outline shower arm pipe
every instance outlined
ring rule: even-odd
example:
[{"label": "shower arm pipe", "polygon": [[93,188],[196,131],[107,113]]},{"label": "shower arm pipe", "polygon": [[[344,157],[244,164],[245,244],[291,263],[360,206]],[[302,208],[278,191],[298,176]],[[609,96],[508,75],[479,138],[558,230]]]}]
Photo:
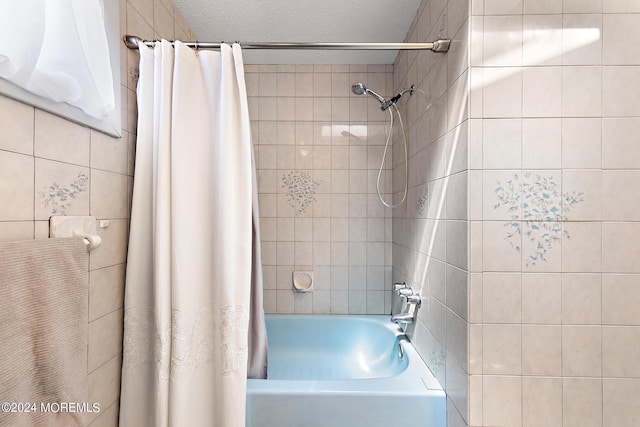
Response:
[{"label": "shower arm pipe", "polygon": [[[443,53],[448,52],[451,41],[448,39],[441,39],[430,43],[293,43],[271,42],[236,42],[244,49],[282,49],[313,50],[430,50],[434,52]],[[140,44],[144,44],[152,48],[158,41],[143,40],[136,36],[126,34],[123,38],[125,45],[130,49],[138,49]],[[196,49],[218,49],[223,42],[194,42],[182,42],[187,46]],[[169,42],[173,45],[174,41]]]}]

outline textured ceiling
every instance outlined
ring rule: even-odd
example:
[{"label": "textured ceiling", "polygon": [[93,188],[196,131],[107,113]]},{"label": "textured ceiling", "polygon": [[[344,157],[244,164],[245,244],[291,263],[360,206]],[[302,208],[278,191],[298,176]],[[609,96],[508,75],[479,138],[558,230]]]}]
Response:
[{"label": "textured ceiling", "polygon": [[[199,41],[285,42],[402,42],[420,4],[420,0],[174,0],[175,5],[182,14]],[[352,64],[365,63],[378,64],[393,63],[398,51],[326,51],[244,50],[245,63],[264,64],[310,64],[317,63]]]}]

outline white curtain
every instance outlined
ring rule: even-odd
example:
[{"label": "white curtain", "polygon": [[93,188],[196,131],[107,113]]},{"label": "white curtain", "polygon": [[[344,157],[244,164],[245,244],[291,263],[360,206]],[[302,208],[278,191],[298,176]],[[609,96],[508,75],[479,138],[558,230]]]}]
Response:
[{"label": "white curtain", "polygon": [[136,164],[125,296],[125,325],[120,426],[175,426],[244,427],[249,317],[251,297],[253,243],[252,238],[252,149],[243,65],[240,46],[223,45],[220,51],[194,51],[177,41],[175,49],[165,40],[152,48],[140,46],[140,78],[138,88],[138,126]]},{"label": "white curtain", "polygon": [[115,101],[110,58],[101,0],[20,0],[3,2],[0,6],[0,77],[9,81],[35,94],[56,102],[64,102],[82,109],[88,115],[102,119],[115,108]]}]

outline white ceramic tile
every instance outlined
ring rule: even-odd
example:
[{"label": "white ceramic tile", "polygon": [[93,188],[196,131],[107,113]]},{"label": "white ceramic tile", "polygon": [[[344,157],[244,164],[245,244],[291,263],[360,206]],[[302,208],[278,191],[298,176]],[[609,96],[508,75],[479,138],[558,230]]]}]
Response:
[{"label": "white ceramic tile", "polygon": [[[89,207],[90,179],[88,168],[36,158],[35,165],[35,213],[36,219],[46,220],[52,215],[90,215]],[[125,213],[122,217],[126,217],[127,190],[126,178],[123,174],[124,184],[121,195]],[[26,169],[28,164],[32,164],[32,157],[21,167]],[[34,172],[30,172],[30,177],[24,177],[24,182],[29,182]]]},{"label": "white ceramic tile", "polygon": [[602,375],[602,335],[601,326],[562,326],[562,374],[566,377],[574,376],[591,377]]},{"label": "white ceramic tile", "polygon": [[106,363],[88,374],[88,401],[99,403],[101,408],[108,408],[114,402],[118,400],[120,389],[120,384],[122,360],[121,357],[114,357]]},{"label": "white ceramic tile", "polygon": [[640,237],[640,224],[636,223],[602,223],[602,271],[610,273],[640,273]]},{"label": "white ceramic tile", "polygon": [[[518,16],[485,16],[484,21],[484,66],[517,66],[522,65],[522,32],[523,28],[522,19],[522,15]],[[495,4],[507,4],[504,2],[500,2],[496,1]]]},{"label": "white ceramic tile", "polygon": [[563,416],[563,426],[580,427],[598,427],[602,426],[602,379],[563,378],[563,402],[562,406]]},{"label": "white ceramic tile", "polygon": [[562,13],[562,3],[555,0],[524,0],[524,14],[555,14]]},{"label": "white ceramic tile", "polygon": [[563,225],[562,256],[562,268],[563,272],[600,272],[602,269],[602,225],[598,222],[568,222]]},{"label": "white ceramic tile", "polygon": [[298,314],[309,314],[313,312],[313,293],[294,293],[294,312]]},{"label": "white ceramic tile", "polygon": [[584,14],[564,14],[563,18],[562,60],[564,65],[600,65],[602,62],[602,15],[598,14],[594,15]]},{"label": "white ceramic tile", "polygon": [[295,313],[294,293],[290,290],[276,290],[276,303],[277,313],[281,313],[285,314],[290,313]]},{"label": "white ceramic tile", "polygon": [[[277,117],[278,121],[292,121],[296,119],[296,99],[292,97],[279,97],[276,99]],[[304,119],[309,121],[309,118]]]},{"label": "white ceramic tile", "polygon": [[640,64],[640,31],[637,30],[640,25],[640,14],[605,14],[603,17],[603,64],[610,65],[636,65]]},{"label": "white ceramic tile", "polygon": [[153,22],[154,30],[160,38],[168,40],[174,40],[175,28],[173,12],[173,7],[168,7],[160,1],[156,0],[154,3],[153,12]]},{"label": "white ceramic tile", "polygon": [[602,277],[602,320],[603,324],[614,325],[640,325],[640,311],[636,309],[640,301],[640,276],[634,275],[604,274]]},{"label": "white ceramic tile", "polygon": [[36,156],[53,160],[57,160],[84,166],[89,166],[90,150],[90,134],[89,129],[40,110],[36,110],[35,117],[35,141],[34,152]]},{"label": "white ceramic tile", "polygon": [[603,398],[603,425],[610,426],[635,426],[640,418],[639,406],[634,404],[640,399],[640,380],[636,379],[604,379],[602,392]]},{"label": "white ceramic tile", "polygon": [[295,99],[295,119],[301,121],[309,121],[313,120],[313,98],[301,98],[299,97]]},{"label": "white ceramic tile", "polygon": [[117,426],[119,421],[119,401],[106,408],[102,408],[99,414],[95,420],[89,425],[92,427],[110,427]]},{"label": "white ceramic tile", "polygon": [[310,72],[297,72],[295,75],[295,95],[302,97],[309,97],[314,95],[313,91],[314,87],[313,80],[314,75]]},{"label": "white ceramic tile", "polygon": [[493,426],[510,426],[517,427],[522,425],[522,377],[484,375],[483,380],[483,391],[482,395],[483,413],[483,424]]},{"label": "white ceramic tile", "polygon": [[482,99],[482,113],[485,118],[522,117],[522,69],[515,67],[504,67],[502,68],[487,68],[483,70]]},{"label": "white ceramic tile", "polygon": [[91,174],[91,205],[90,214],[98,218],[128,218],[127,194],[127,177],[123,175],[92,169]]},{"label": "white ceramic tile", "polygon": [[89,320],[91,321],[96,319],[123,307],[124,301],[124,294],[125,270],[124,263],[116,266],[90,271],[90,278],[89,305]]},{"label": "white ceramic tile", "polygon": [[562,123],[562,162],[563,168],[600,168],[602,163],[602,120],[598,118],[563,118]]},{"label": "white ceramic tile", "polygon": [[101,246],[93,250],[90,254],[90,269],[93,270],[126,262],[128,237],[128,220],[111,220],[108,228],[98,228],[98,235],[102,238],[102,242]]},{"label": "white ceramic tile", "polygon": [[602,181],[603,175],[600,170],[565,170],[563,173],[563,194],[567,200],[578,200],[576,204],[565,203],[563,207],[563,216],[572,221],[597,221],[602,219]]},{"label": "white ceramic tile", "polygon": [[601,13],[603,9],[602,8],[602,4],[603,0],[564,0],[563,5],[563,13]]},{"label": "white ceramic tile", "polygon": [[[288,97],[296,95],[296,91],[295,78],[296,74],[292,73],[277,73],[276,82],[277,88],[276,92],[277,96],[281,96]],[[272,94],[268,94],[267,96],[272,96]]]},{"label": "white ceramic tile", "polygon": [[[572,67],[567,66],[562,68],[563,74],[563,80],[562,85],[563,91],[562,110],[563,116],[574,117],[588,117],[601,116],[603,109],[603,76],[601,67]],[[605,89],[605,100],[608,92]]]},{"label": "white ceramic tile", "polygon": [[604,0],[603,8],[605,13],[640,13],[640,4],[633,0]]},{"label": "white ceramic tile", "polygon": [[601,277],[599,274],[564,274],[562,280],[562,324],[601,324],[601,306],[602,294]]},{"label": "white ceramic tile", "polygon": [[562,360],[561,356],[562,344],[562,331],[560,326],[522,325],[522,339],[523,375],[557,376],[561,375],[562,367]]},{"label": "white ceramic tile", "polygon": [[505,227],[504,221],[485,221],[483,224],[483,265],[484,271],[521,271],[521,254],[516,248],[520,247],[521,243],[518,235],[516,235],[508,241],[504,238],[510,234],[510,229]]},{"label": "white ceramic tile", "polygon": [[602,167],[605,169],[632,169],[640,168],[640,146],[634,136],[640,134],[640,119],[636,118],[609,118],[603,120],[602,127]]},{"label": "white ceramic tile", "polygon": [[259,97],[259,120],[274,121],[277,119],[277,106],[275,97]]},{"label": "white ceramic tile", "polygon": [[522,167],[528,169],[557,169],[561,167],[562,155],[562,121],[559,119],[527,119],[522,121]]},{"label": "white ceramic tile", "polygon": [[640,84],[638,84],[640,77],[640,67],[636,66],[608,66],[603,68],[602,82],[603,102],[603,115],[607,117],[615,116],[624,117],[640,115],[640,105],[635,101],[640,95]]},{"label": "white ceramic tile", "polygon": [[261,97],[271,97],[277,95],[277,73],[259,73],[259,92]]},{"label": "white ceramic tile", "polygon": [[523,0],[509,0],[505,1],[497,0],[484,0],[484,11],[485,15],[518,15],[522,13],[523,9]]},{"label": "white ceramic tile", "polygon": [[102,317],[89,323],[88,340],[88,368],[89,372],[93,371],[100,366],[121,353],[122,349],[123,311],[124,310],[120,309]]},{"label": "white ceramic tile", "polygon": [[315,291],[313,295],[313,313],[322,314],[329,314],[331,309],[330,308],[330,295],[331,295],[330,291]]},{"label": "white ceramic tile", "polygon": [[603,219],[615,221],[635,221],[640,220],[640,216],[637,211],[637,208],[640,198],[634,190],[640,182],[640,171],[603,171],[602,178],[602,192]]},{"label": "white ceramic tile", "polygon": [[497,273],[483,273],[483,320],[487,323],[520,323],[522,316],[522,299],[521,274]]},{"label": "white ceramic tile", "polygon": [[[320,98],[314,97],[314,103],[313,107],[314,117],[314,121],[330,121],[332,116],[331,113],[331,98]],[[315,90],[314,88],[314,93],[316,93]]]},{"label": "white ceramic tile", "polygon": [[46,233],[39,235],[34,230],[34,224],[38,224],[40,222],[26,221],[6,221],[4,222],[0,222],[0,242],[9,242],[34,239],[47,238],[49,238],[48,221],[44,224],[46,228]]},{"label": "white ceramic tile", "polygon": [[523,69],[523,117],[560,117],[562,100],[561,98],[562,90],[562,73],[560,67],[527,67]]},{"label": "white ceramic tile", "polygon": [[[276,123],[276,133],[278,137],[277,141],[279,145],[294,145],[296,142],[296,127],[294,122],[278,120],[278,123]],[[289,100],[294,98],[282,98],[285,100]]]},{"label": "white ceramic tile", "polygon": [[485,324],[483,327],[483,374],[497,374],[520,375],[522,371],[522,359],[521,355],[522,347],[521,343],[522,337],[521,325],[489,325]]},{"label": "white ceramic tile", "polygon": [[[482,218],[485,220],[519,220],[522,216],[522,205],[521,200],[522,192],[521,188],[524,177],[523,173],[519,171],[489,171],[485,170],[482,175],[483,195],[483,203]],[[506,233],[509,231],[507,226],[503,224],[505,233],[500,233],[506,237]],[[515,246],[520,248],[520,244],[516,242]]]},{"label": "white ceramic tile", "polygon": [[534,273],[522,274],[522,322],[536,324],[561,324],[561,274]]},{"label": "white ceramic tile", "polygon": [[0,129],[2,129],[0,136],[0,149],[25,154],[33,154],[34,146],[34,108],[27,105],[0,95]]},{"label": "white ceramic tile", "polygon": [[483,121],[483,165],[485,169],[516,169],[522,166],[522,119],[497,119]]},{"label": "white ceramic tile", "polygon": [[562,427],[562,378],[533,377],[524,377],[522,381],[523,393],[523,427],[545,426],[546,427]]},{"label": "white ceramic tile", "polygon": [[523,65],[528,66],[553,65],[560,65],[562,61],[562,42],[563,38],[562,27],[562,15],[523,15]]},{"label": "white ceramic tile", "polygon": [[636,362],[640,356],[640,327],[627,327],[605,326],[602,330],[603,368],[603,376],[610,377],[640,378],[640,368]]},{"label": "white ceramic tile", "polygon": [[0,219],[3,221],[30,220],[34,220],[34,161],[33,157],[0,150],[0,170],[3,178],[0,181],[0,197],[5,201],[0,207]]}]

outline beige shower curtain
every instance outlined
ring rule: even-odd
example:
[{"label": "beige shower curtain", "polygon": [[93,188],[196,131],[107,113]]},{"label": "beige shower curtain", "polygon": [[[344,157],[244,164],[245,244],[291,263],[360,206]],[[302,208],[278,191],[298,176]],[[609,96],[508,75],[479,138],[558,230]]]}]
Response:
[{"label": "beige shower curtain", "polygon": [[255,180],[243,64],[239,46],[223,45],[220,51],[194,51],[177,41],[175,49],[165,40],[153,49],[140,45],[140,77],[138,89],[139,112],[135,177],[125,296],[125,323],[120,425],[127,426],[244,426],[247,365],[252,366],[251,376],[263,376],[266,372],[266,340],[264,328],[259,240],[254,204]]}]

